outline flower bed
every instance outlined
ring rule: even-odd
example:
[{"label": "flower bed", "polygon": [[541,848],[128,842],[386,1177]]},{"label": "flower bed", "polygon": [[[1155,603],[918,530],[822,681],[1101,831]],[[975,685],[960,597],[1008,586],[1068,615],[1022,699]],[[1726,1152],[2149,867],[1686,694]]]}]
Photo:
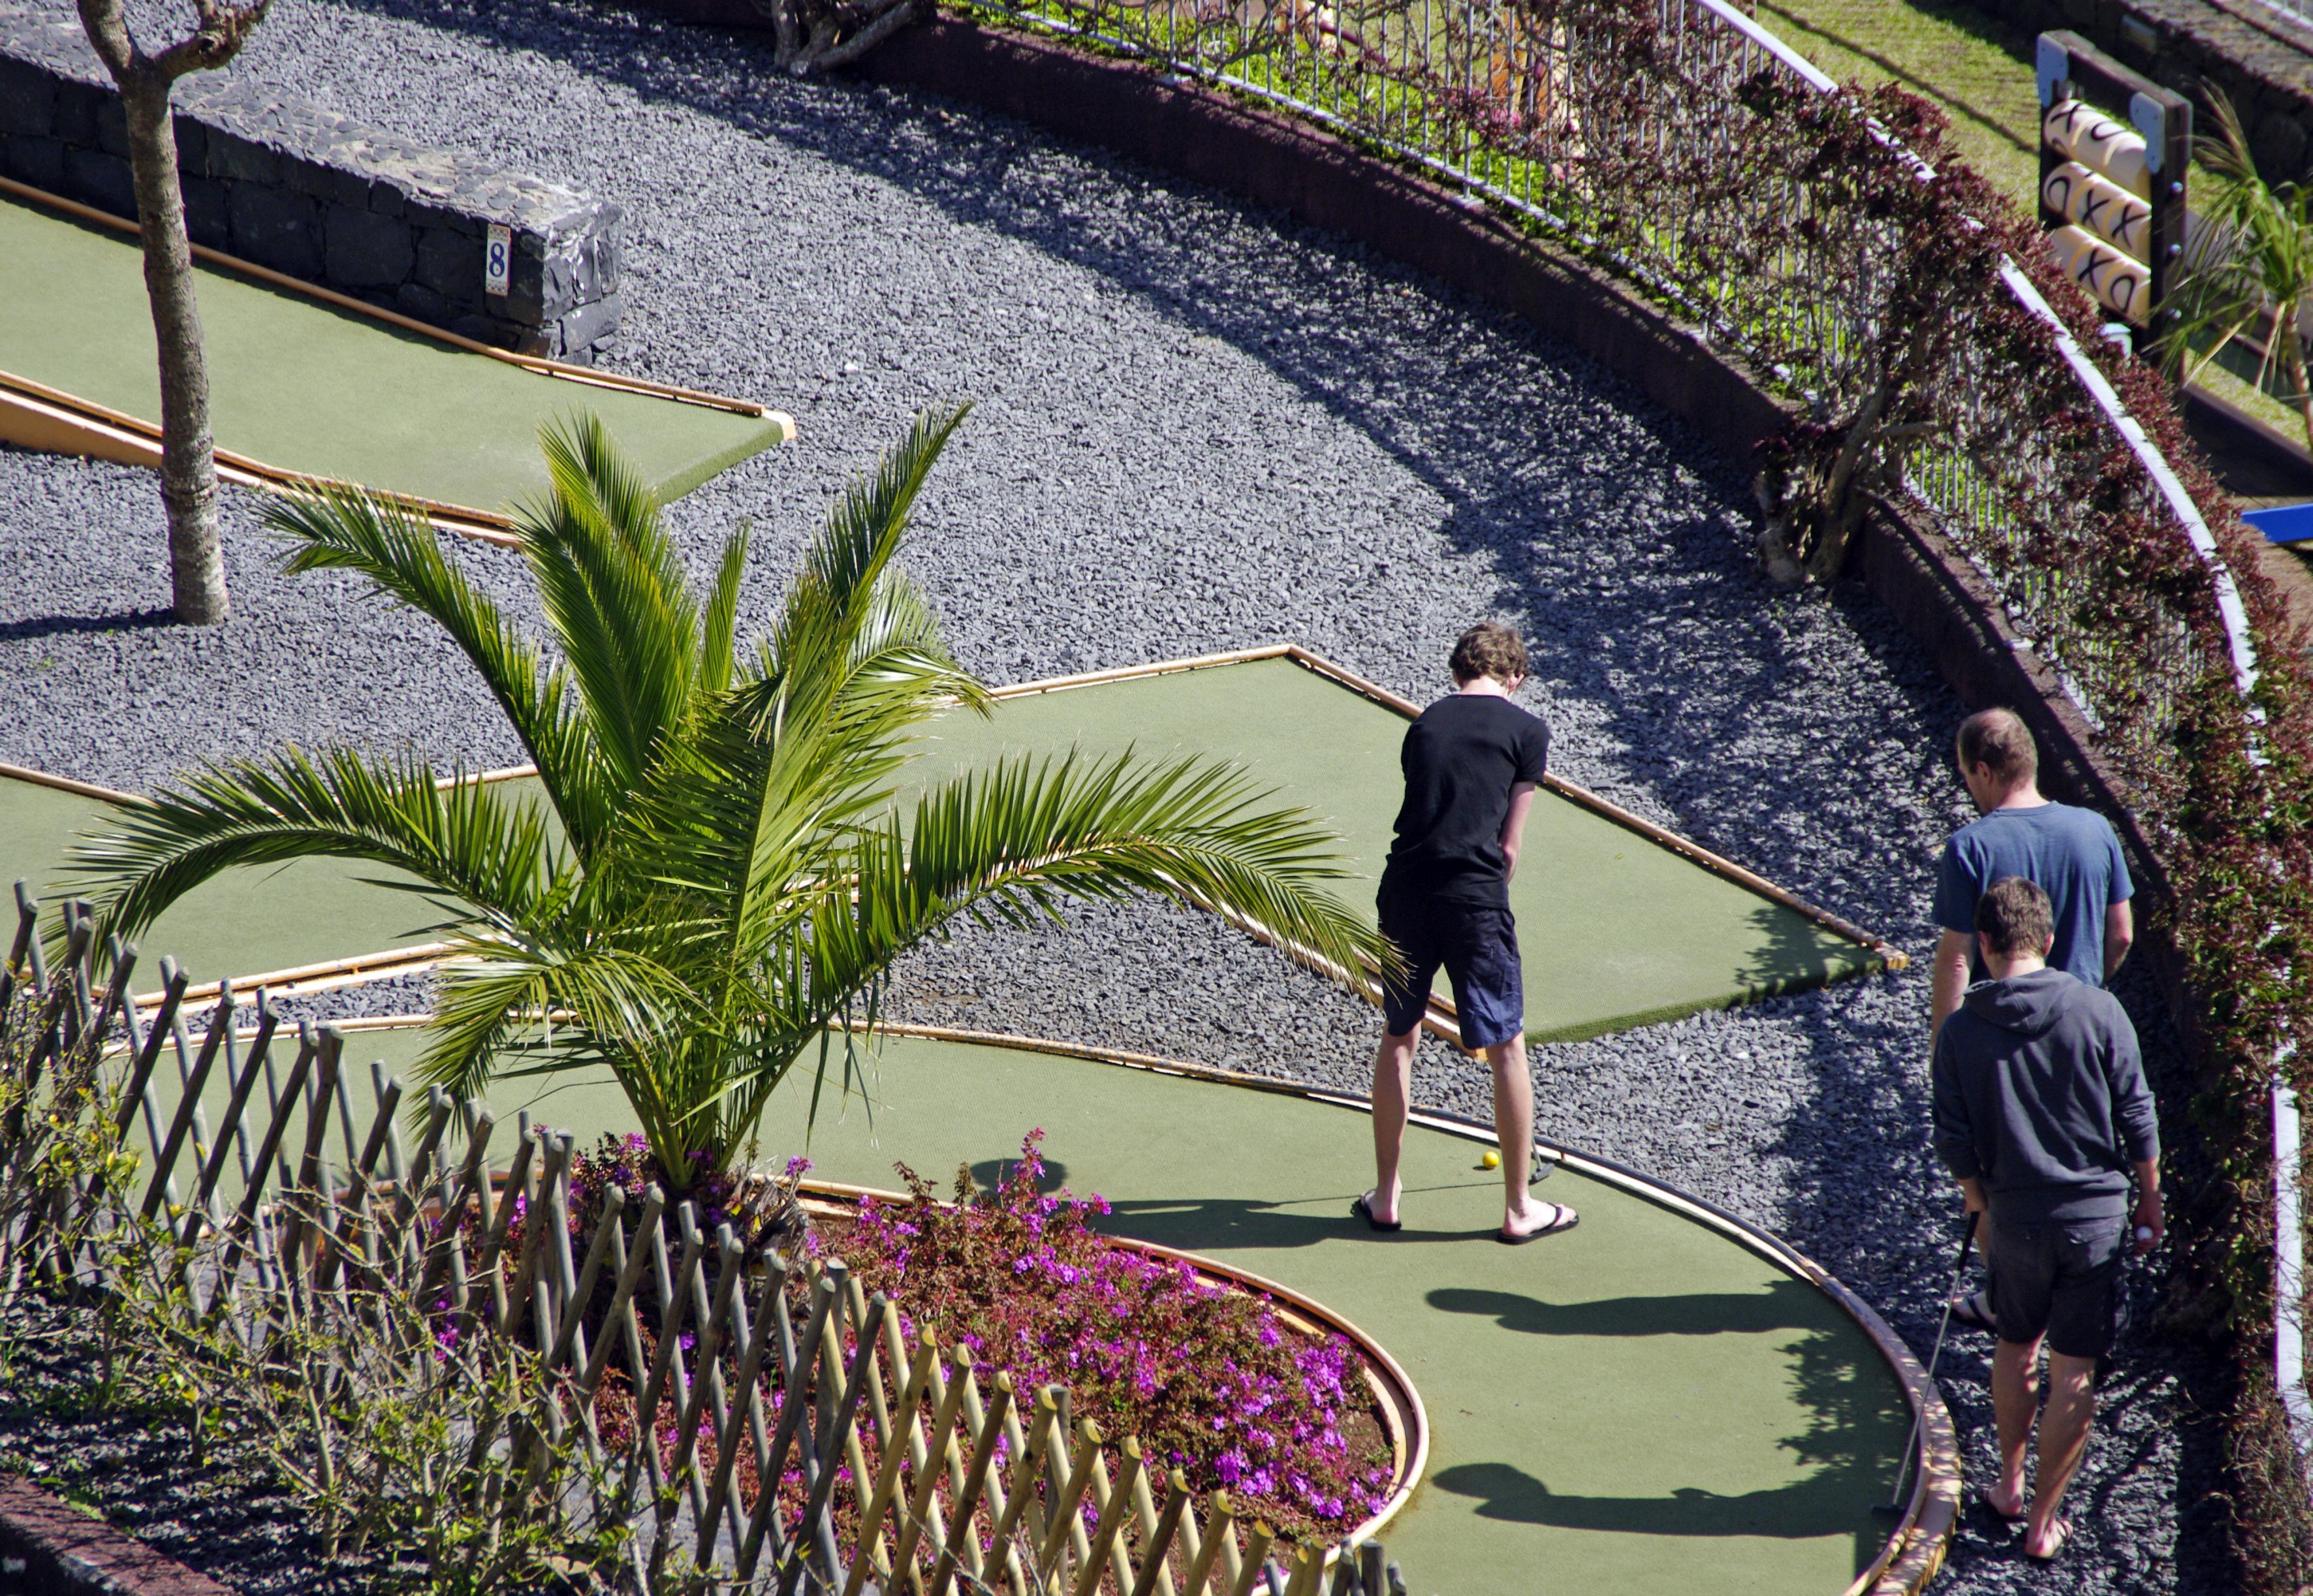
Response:
[{"label": "flower bed", "polygon": [[[884,1293],[898,1311],[903,1337],[928,1326],[1025,1391],[1051,1382],[1068,1388],[1073,1417],[1093,1419],[1110,1437],[1137,1436],[1152,1468],[1179,1470],[1193,1493],[1227,1488],[1242,1518],[1263,1520],[1282,1537],[1312,1542],[1336,1539],[1383,1511],[1396,1484],[1396,1449],[1356,1344],[1191,1265],[1101,1234],[1093,1224],[1109,1211],[1104,1201],[1042,1191],[1042,1131],[1033,1131],[997,1191],[980,1193],[960,1171],[954,1204],[942,1204],[915,1171],[898,1166],[912,1195],[904,1199],[866,1196],[853,1208],[821,1211],[800,1247],[844,1258],[866,1293]],[[755,1248],[791,1232],[789,1198],[806,1165],[795,1160],[780,1181],[708,1179],[692,1193],[703,1225],[726,1223]],[[572,1162],[573,1234],[590,1233],[609,1187],[638,1199],[655,1174],[639,1138],[611,1138]],[[613,1381],[602,1396],[605,1433],[631,1434],[632,1392]],[[679,1416],[663,1401],[656,1425],[670,1446]],[[769,1412],[777,1414],[781,1393],[765,1390]]]},{"label": "flower bed", "polygon": [[1360,1376],[1361,1356],[1347,1337],[1304,1332],[1257,1297],[1208,1279],[1185,1259],[1157,1258],[1101,1235],[1090,1222],[1109,1213],[1105,1201],[1042,1192],[1042,1131],[1032,1132],[998,1190],[982,1198],[960,1171],[954,1206],[939,1205],[919,1176],[900,1166],[912,1195],[907,1202],[864,1197],[840,1250],[867,1290],[884,1292],[903,1311],[903,1327],[927,1320],[947,1340],[963,1344],[1024,1385],[1059,1382],[1069,1388],[1077,1415],[1093,1418],[1110,1434],[1137,1434],[1152,1461],[1182,1470],[1195,1492],[1222,1487],[1287,1534],[1339,1535],[1383,1509],[1394,1482],[1392,1449]]}]

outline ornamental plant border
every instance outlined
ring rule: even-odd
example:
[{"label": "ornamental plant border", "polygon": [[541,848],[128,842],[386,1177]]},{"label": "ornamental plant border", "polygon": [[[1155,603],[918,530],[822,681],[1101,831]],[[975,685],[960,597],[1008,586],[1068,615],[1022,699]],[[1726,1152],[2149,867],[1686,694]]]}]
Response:
[{"label": "ornamental plant border", "polygon": [[[1392,1447],[1394,1484],[1384,1504],[1342,1537],[1352,1543],[1377,1538],[1407,1505],[1426,1472],[1430,1447],[1429,1422],[1419,1389],[1388,1349],[1350,1318],[1318,1300],[1259,1275],[1199,1254],[1129,1237],[1110,1237],[1113,1245],[1159,1259],[1184,1264],[1207,1281],[1272,1303],[1290,1328],[1306,1333],[1336,1335],[1350,1342],[1360,1356],[1368,1390],[1375,1399]],[[875,1187],[807,1177],[798,1187],[805,1209],[822,1216],[853,1216],[865,1197],[901,1206],[911,1200],[909,1194]],[[886,1034],[929,1037],[937,1033],[931,1028],[892,1024],[877,1028]],[[996,1039],[974,1036],[972,1040],[1016,1046],[1029,1039]]]},{"label": "ornamental plant border", "polygon": [[[292,1386],[311,1411],[325,1547],[422,1490],[427,1515],[480,1514],[494,1546],[501,1519],[519,1515],[528,1533],[622,1548],[640,1590],[673,1560],[727,1588],[859,1592],[903,1578],[929,1596],[985,1584],[1043,1592],[1250,1596],[1265,1576],[1291,1596],[1381,1596],[1398,1582],[1367,1531],[1337,1545],[1285,1545],[1217,1490],[1200,1504],[1183,1478],[1087,1421],[1069,1422],[1064,1387],[1025,1389],[925,1329],[910,1338],[884,1295],[867,1296],[841,1264],[750,1251],[726,1218],[606,1187],[593,1230],[573,1236],[573,1138],[521,1126],[504,1178],[489,1163],[493,1117],[433,1089],[403,1145],[400,1084],[375,1068],[366,1129],[356,1127],[340,1027],[301,1025],[286,1074],[274,1067],[278,1022],[259,999],[256,1030],[239,1032],[229,987],[195,1043],[182,1017],[187,979],[165,959],[163,1002],[143,1023],[128,993],[137,951],[115,941],[101,976],[85,908],[67,904],[65,954],[51,968],[35,934],[37,904],[26,902],[0,987],[0,1300],[26,1285],[119,1313],[164,1361],[215,1363],[219,1378]],[[396,1475],[389,1442],[360,1445],[362,1414],[470,1377],[466,1344],[507,1349],[515,1399],[447,1439],[464,1461],[453,1478]],[[638,1422],[621,1436],[596,1402],[616,1362]],[[368,1351],[323,1366],[329,1389],[315,1386],[308,1348],[349,1341]],[[838,1540],[839,1483],[848,1476],[857,1529],[848,1549]],[[153,1083],[171,1051],[182,1093],[165,1114]],[[213,1079],[230,1097],[214,1136],[201,1100]],[[655,1416],[670,1405],[680,1421],[670,1456]],[[228,1201],[222,1179],[238,1153],[244,1188]],[[646,1331],[638,1308],[655,1285],[658,1315]],[[141,1118],[151,1163],[129,1148]]]}]

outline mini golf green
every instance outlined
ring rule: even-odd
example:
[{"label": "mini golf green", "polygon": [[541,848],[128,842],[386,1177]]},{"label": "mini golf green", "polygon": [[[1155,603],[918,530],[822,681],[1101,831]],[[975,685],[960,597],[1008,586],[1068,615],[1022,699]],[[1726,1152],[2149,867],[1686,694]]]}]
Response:
[{"label": "mini golf green", "polygon": [[[1878,967],[1874,951],[1576,802],[1549,791],[1538,794],[1512,897],[1524,955],[1529,1037],[1537,1041],[1573,1040],[1834,980]],[[1398,712],[1284,656],[1003,698],[991,720],[957,712],[934,721],[901,794],[1008,753],[1134,750],[1155,759],[1193,750],[1240,762],[1283,801],[1310,806],[1341,831],[1352,879],[1339,889],[1370,916],[1371,879],[1386,852],[1401,791],[1397,754],[1405,723]],[[244,872],[203,887],[140,941],[151,951],[172,951],[202,978],[248,974],[405,944],[430,919],[426,900],[363,884],[367,866],[313,862],[277,881],[272,872]],[[53,882],[69,831],[102,824],[103,803],[8,780],[0,784],[0,879]],[[509,792],[536,793],[534,783],[514,780]]]},{"label": "mini golf green", "polygon": [[[1429,1476],[1384,1538],[1416,1596],[1534,1592],[1837,1594],[1878,1556],[1888,1530],[1869,1511],[1889,1490],[1910,1424],[1900,1384],[1869,1339],[1822,1293],[1720,1232],[1622,1188],[1562,1170],[1539,1189],[1581,1210],[1578,1230],[1517,1250],[1495,1244],[1500,1183],[1475,1164],[1481,1144],[1417,1126],[1406,1147],[1407,1230],[1378,1238],[1349,1217],[1348,1202],[1370,1179],[1369,1141],[1360,1115],[1322,1101],[1008,1048],[899,1038],[884,1042],[872,1102],[828,1101],[806,1142],[807,1080],[792,1081],[765,1116],[762,1154],[776,1159],[806,1146],[821,1178],[893,1190],[903,1159],[943,1188],[960,1162],[986,1183],[1038,1126],[1057,1176],[1109,1198],[1115,1232],[1214,1257],[1311,1295],[1363,1328],[1401,1361],[1423,1399],[1433,1431]],[[538,1095],[535,1083],[504,1082],[489,1098],[509,1122],[519,1105],[585,1144],[632,1124],[616,1090],[597,1078]],[[369,1120],[368,1063],[381,1057],[410,1085],[420,1032],[356,1030],[345,1041],[357,1126]],[[493,1158],[509,1155],[512,1123],[493,1138]]]},{"label": "mini golf green", "polygon": [[[391,873],[359,862],[320,859],[227,873],[190,892],[138,939],[140,967],[135,984],[139,991],[159,989],[158,958],[173,954],[194,984],[295,968],[422,943],[424,929],[443,918],[428,899],[370,883]],[[100,800],[33,782],[0,776],[0,889],[26,879],[37,892],[49,897],[72,837],[101,827],[115,811]],[[4,911],[8,936],[14,934],[15,909],[11,898]]]},{"label": "mini golf green", "polygon": [[[1538,793],[1511,895],[1523,955],[1529,1039],[1538,1041],[1572,1040],[1825,983],[1878,966],[1872,951],[1554,792]],[[958,712],[940,718],[908,779],[923,784],[1006,753],[1135,750],[1157,759],[1195,751],[1239,762],[1281,799],[1315,810],[1341,833],[1354,880],[1339,889],[1371,918],[1373,882],[1386,855],[1403,790],[1398,755],[1407,723],[1396,711],[1283,656],[1006,698],[990,721]]]},{"label": "mini golf green", "polygon": [[[206,265],[197,274],[218,446],[286,471],[355,483],[488,513],[547,485],[536,436],[542,422],[585,408],[596,412],[662,500],[671,500],[785,436],[782,422],[541,374]],[[0,201],[0,370],[150,423],[158,417],[158,383],[151,318],[135,238],[8,197]]]}]

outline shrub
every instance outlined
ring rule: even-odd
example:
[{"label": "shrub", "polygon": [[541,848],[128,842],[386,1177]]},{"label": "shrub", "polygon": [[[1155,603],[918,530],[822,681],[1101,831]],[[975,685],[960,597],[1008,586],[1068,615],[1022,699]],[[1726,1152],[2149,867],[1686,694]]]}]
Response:
[{"label": "shrub", "polygon": [[915,1171],[897,1165],[913,1196],[905,1203],[866,1199],[841,1250],[866,1290],[884,1292],[901,1310],[904,1330],[924,1321],[1025,1386],[1056,1381],[1070,1390],[1075,1415],[1094,1419],[1110,1434],[1138,1436],[1152,1462],[1180,1469],[1195,1492],[1227,1487],[1244,1506],[1288,1535],[1336,1535],[1379,1509],[1393,1475],[1387,1445],[1353,1442],[1348,1429],[1363,1400],[1356,1351],[1345,1338],[1301,1334],[1257,1297],[1204,1280],[1186,1261],[1160,1259],[1118,1245],[1092,1228],[1107,1203],[1042,1192],[1042,1130],[1025,1138],[1021,1158],[992,1193],[980,1193],[960,1171],[954,1206],[942,1206]]}]

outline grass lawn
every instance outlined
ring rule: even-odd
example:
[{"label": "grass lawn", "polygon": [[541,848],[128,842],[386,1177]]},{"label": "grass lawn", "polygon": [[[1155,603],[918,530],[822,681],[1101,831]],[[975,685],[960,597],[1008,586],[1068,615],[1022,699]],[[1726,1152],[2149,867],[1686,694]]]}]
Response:
[{"label": "grass lawn", "polygon": [[[1964,158],[2030,215],[2036,207],[2038,110],[2033,64],[2035,35],[1989,17],[1968,5],[1930,0],[1759,0],[1758,17],[1776,34],[1837,80],[1870,86],[1893,81],[1939,104],[1950,118],[1954,143]],[[2196,383],[2295,441],[2305,435],[2302,417],[2238,375],[2211,364]],[[2313,549],[2299,547],[2291,551],[2313,566]],[[2189,182],[2196,186],[2207,180],[2196,165]]]},{"label": "grass lawn", "polygon": [[2037,180],[2037,108],[2032,58],[2035,35],[2008,27],[1965,4],[1919,0],[1759,0],[1760,21],[1835,79],[1873,86],[1891,80],[1939,104],[1951,118],[1953,137],[1961,155],[2027,210],[2034,205]]}]

